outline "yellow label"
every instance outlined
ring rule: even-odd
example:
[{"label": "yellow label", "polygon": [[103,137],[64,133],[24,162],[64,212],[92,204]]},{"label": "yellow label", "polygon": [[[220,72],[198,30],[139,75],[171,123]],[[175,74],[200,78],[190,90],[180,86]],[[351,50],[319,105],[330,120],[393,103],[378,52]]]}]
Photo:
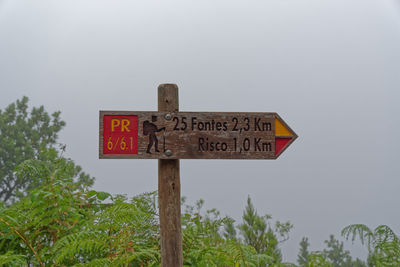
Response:
[{"label": "yellow label", "polygon": [[282,135],[291,136],[292,134],[280,121],[279,119],[275,119],[275,135]]}]

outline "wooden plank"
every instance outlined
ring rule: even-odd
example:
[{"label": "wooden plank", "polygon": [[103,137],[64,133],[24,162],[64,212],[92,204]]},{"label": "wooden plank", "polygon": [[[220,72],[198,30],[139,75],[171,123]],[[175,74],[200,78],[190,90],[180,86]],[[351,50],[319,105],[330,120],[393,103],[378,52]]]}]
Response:
[{"label": "wooden plank", "polygon": [[[160,231],[161,239],[161,267],[180,267],[183,265],[182,250],[181,216],[180,203],[181,196],[180,189],[180,168],[178,159],[159,159],[159,166],[158,184],[159,204]],[[158,109],[161,111],[178,111],[179,107],[178,100],[178,87],[174,84],[161,84],[158,89]],[[150,117],[144,117],[146,120],[150,119]],[[143,145],[140,149],[144,149]],[[150,116],[154,116],[152,113]]]},{"label": "wooden plank", "polygon": [[[126,158],[149,159],[275,159],[275,120],[279,119],[282,123],[292,134],[293,141],[298,137],[276,113],[246,112],[178,112],[173,112],[119,111],[100,111],[100,125],[99,158]],[[133,146],[128,142],[136,137],[137,141],[133,145],[138,151],[127,151],[115,150],[114,147],[121,147],[121,139],[117,139],[121,132],[114,135],[110,131],[110,122],[109,118],[130,119],[133,124],[136,117],[137,130],[137,137],[126,136],[124,140],[128,148]],[[113,130],[121,129],[122,123]],[[105,120],[109,126],[104,127]],[[110,142],[108,148],[106,142]]]}]

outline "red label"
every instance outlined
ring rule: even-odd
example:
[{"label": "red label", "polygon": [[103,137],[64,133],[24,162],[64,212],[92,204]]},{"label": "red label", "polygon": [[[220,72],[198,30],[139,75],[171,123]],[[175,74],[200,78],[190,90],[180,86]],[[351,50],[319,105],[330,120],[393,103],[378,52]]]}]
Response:
[{"label": "red label", "polygon": [[132,115],[121,116],[115,115],[104,115],[103,122],[103,154],[138,154],[138,116]]}]

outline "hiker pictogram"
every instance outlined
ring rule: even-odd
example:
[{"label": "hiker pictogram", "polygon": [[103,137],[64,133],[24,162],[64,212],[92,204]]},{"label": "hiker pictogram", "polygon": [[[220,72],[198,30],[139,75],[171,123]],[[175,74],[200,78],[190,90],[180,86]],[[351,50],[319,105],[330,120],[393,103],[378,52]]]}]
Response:
[{"label": "hiker pictogram", "polygon": [[156,135],[157,132],[165,131],[165,127],[163,127],[159,129],[158,128],[153,122],[156,122],[157,120],[157,116],[152,116],[152,122],[150,122],[147,120],[143,122],[143,135],[149,135],[149,142],[146,153],[152,154],[151,153],[150,151],[154,143],[155,148],[155,152],[160,152],[158,148],[158,139]]}]

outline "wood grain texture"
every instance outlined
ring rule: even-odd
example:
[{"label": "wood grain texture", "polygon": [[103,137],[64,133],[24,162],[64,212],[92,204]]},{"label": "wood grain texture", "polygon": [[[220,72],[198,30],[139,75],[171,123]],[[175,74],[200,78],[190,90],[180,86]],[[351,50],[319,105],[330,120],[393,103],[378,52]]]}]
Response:
[{"label": "wood grain texture", "polygon": [[[149,159],[275,159],[275,119],[280,117],[275,113],[249,112],[177,112],[175,108],[173,112],[157,111],[152,112],[140,111],[100,111],[100,123],[99,158],[126,158]],[[103,153],[103,141],[108,138],[103,136],[103,128],[102,119],[103,115],[134,115],[139,117],[138,148],[138,154],[132,154],[124,155]],[[154,143],[149,150],[150,134],[144,135],[144,123],[153,123],[157,129],[164,129],[154,133],[157,139],[159,152],[156,151],[156,147]],[[164,104],[169,105],[176,102],[170,97]],[[167,149],[171,151],[171,155],[166,154]],[[166,119],[168,114],[171,119]],[[292,137],[297,137],[294,132]]]},{"label": "wood grain texture", "polygon": [[[180,200],[181,196],[180,189],[180,168],[178,159],[159,159],[158,182],[159,208],[161,243],[161,263],[162,267],[180,267],[183,265],[182,246],[181,218],[181,209]],[[158,107],[159,111],[178,111],[179,107],[178,98],[178,87],[174,84],[163,84],[158,87]]]}]

